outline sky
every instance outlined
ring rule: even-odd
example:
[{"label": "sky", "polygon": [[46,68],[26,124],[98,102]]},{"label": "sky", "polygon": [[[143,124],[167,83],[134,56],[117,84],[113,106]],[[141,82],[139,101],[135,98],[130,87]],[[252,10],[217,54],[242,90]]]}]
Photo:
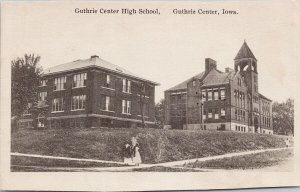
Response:
[{"label": "sky", "polygon": [[[156,88],[155,98],[156,102],[164,97],[164,91],[189,78],[203,71],[205,58],[211,58],[217,61],[217,68],[222,71],[227,67],[234,68],[234,58],[245,40],[258,60],[258,84],[260,93],[275,101],[283,101],[296,94],[297,81],[299,82],[298,67],[300,59],[299,23],[299,2],[287,2],[273,1],[271,5],[268,1],[249,1],[241,3],[237,2],[204,2],[156,2],[94,2],[84,3],[80,2],[46,3],[37,1],[32,3],[17,3],[7,2],[2,5],[1,22],[1,66],[9,66],[11,60],[22,56],[26,53],[34,53],[41,56],[40,65],[45,68],[80,59],[85,59],[97,54],[101,58],[124,68],[144,78],[160,83]],[[77,14],[73,11],[77,8],[111,9],[130,8],[159,9],[160,15],[85,14]],[[239,15],[180,15],[172,13],[173,9],[220,9],[236,10]]]}]

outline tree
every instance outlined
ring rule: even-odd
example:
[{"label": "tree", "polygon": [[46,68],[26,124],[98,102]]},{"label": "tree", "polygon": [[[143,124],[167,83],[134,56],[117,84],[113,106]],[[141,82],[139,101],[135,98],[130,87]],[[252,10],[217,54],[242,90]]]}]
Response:
[{"label": "tree", "polygon": [[272,110],[273,112],[273,123],[274,133],[279,134],[283,134],[287,135],[290,134],[294,135],[294,100],[289,98],[286,102],[278,103],[280,102],[274,102]]},{"label": "tree", "polygon": [[12,107],[11,111],[11,115],[14,116],[20,117],[27,108],[28,104],[35,104],[37,101],[37,89],[39,85],[40,76],[42,71],[42,68],[38,66],[40,60],[40,56],[32,54],[25,54],[23,58],[18,58],[11,61],[11,65],[12,69],[11,74],[11,102]]},{"label": "tree", "polygon": [[166,100],[162,99],[157,103],[156,102],[155,109],[155,115],[156,123],[157,123],[159,128],[163,128],[163,126],[165,118],[165,101]]}]

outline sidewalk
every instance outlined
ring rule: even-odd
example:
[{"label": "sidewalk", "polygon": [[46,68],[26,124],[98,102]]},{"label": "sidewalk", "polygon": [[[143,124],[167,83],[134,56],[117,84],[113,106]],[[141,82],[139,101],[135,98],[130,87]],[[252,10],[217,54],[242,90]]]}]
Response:
[{"label": "sidewalk", "polygon": [[231,153],[225,154],[223,155],[213,156],[198,158],[185,160],[177,161],[163,163],[155,164],[155,166],[174,166],[183,165],[189,163],[193,163],[197,161],[200,162],[211,160],[220,159],[230,157],[245,155],[260,153],[265,152],[281,150],[288,149],[292,149],[290,148],[274,148],[270,149],[267,149],[257,150],[241,152]]},{"label": "sidewalk", "polygon": [[69,160],[74,161],[80,161],[93,162],[106,163],[119,164],[124,165],[124,163],[123,162],[111,161],[100,160],[92,159],[73,158],[69,157],[50,156],[45,155],[29,154],[20,153],[16,152],[12,152],[11,155],[16,156],[34,157],[40,158],[53,159]]},{"label": "sidewalk", "polygon": [[[182,167],[175,167],[173,166],[178,166],[190,163],[199,162],[218,159],[226,158],[230,157],[247,155],[252,154],[261,153],[265,152],[282,150],[289,149],[293,149],[293,147],[289,148],[277,148],[267,149],[248,151],[232,153],[221,155],[205,157],[200,158],[190,159],[178,161],[169,162],[153,164],[140,164],[139,166],[135,166],[113,167],[102,167],[76,168],[77,170],[92,171],[126,171],[134,169],[151,168],[149,167],[160,166],[176,168],[184,168]],[[124,165],[124,162],[109,161],[90,159],[73,158],[65,157],[50,156],[31,154],[15,153],[11,153],[11,155],[18,156],[36,157],[41,158],[55,159],[70,160],[77,161],[98,162],[105,163],[120,164]],[[199,171],[221,171],[223,170],[207,169],[200,169],[199,167]],[[71,170],[73,168],[62,168],[67,170],[67,169]]]}]

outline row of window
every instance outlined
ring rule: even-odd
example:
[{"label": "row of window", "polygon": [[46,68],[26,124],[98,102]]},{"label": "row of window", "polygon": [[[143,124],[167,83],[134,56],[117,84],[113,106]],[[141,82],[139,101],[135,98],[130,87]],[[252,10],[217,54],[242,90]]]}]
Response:
[{"label": "row of window", "polygon": [[235,109],[235,119],[239,121],[246,121],[246,112],[243,110],[239,109]]},{"label": "row of window", "polygon": [[47,92],[41,92],[40,91],[38,100],[41,101],[46,101],[47,97]]},{"label": "row of window", "polygon": [[175,92],[171,93],[171,103],[186,103],[187,97],[187,92]]},{"label": "row of window", "polygon": [[217,119],[222,118],[220,119],[225,119],[225,115],[226,113],[224,108],[217,108],[213,109],[204,109],[203,112],[203,117],[202,115],[203,120],[208,119]]},{"label": "row of window", "polygon": [[245,93],[242,92],[237,90],[234,90],[234,94],[235,106],[239,107],[240,108],[244,108],[244,109],[246,108],[246,104]]},{"label": "row of window", "polygon": [[237,126],[236,124],[235,129],[237,131],[246,132],[246,127],[244,126]]},{"label": "row of window", "polygon": [[269,117],[270,113],[270,104],[269,103],[262,100],[262,111],[261,111],[263,115],[268,115]]},{"label": "row of window", "polygon": [[[87,84],[87,73],[81,73],[73,75],[73,79],[72,88],[74,88],[85,87]],[[54,89],[55,91],[62,90],[66,89],[66,76],[62,76],[64,77],[58,77],[54,79]],[[127,93],[131,93],[131,81],[127,79],[124,78],[123,81],[123,86],[122,91]],[[104,85],[105,87],[110,88],[111,86],[111,80],[110,75],[106,74],[105,77],[106,77],[106,81]],[[47,80],[41,80],[40,83],[41,86],[46,86],[47,84]]]},{"label": "row of window", "polygon": [[201,92],[202,94],[202,101],[220,100],[224,100],[226,99],[225,92],[225,87],[221,87],[223,88],[218,88],[202,90]]},{"label": "row of window", "polygon": [[[81,110],[86,108],[86,95],[79,95],[77,96],[73,96],[71,102],[71,110]],[[64,99],[62,98],[56,98],[52,100],[52,111],[55,112],[60,112],[64,111]],[[114,101],[112,97],[106,96],[105,97],[105,104],[102,109],[106,111],[114,111]],[[132,102],[128,100],[122,100],[122,113],[125,114],[131,114],[131,108]],[[145,103],[145,109],[146,115],[148,115],[149,109],[149,104],[147,103]]]},{"label": "row of window", "polygon": [[262,122],[262,125],[269,127],[271,126],[270,123],[271,121],[269,120],[271,119],[263,116],[262,117],[261,121],[262,120],[261,124]]},{"label": "row of window", "polygon": [[[81,95],[77,96],[73,96],[71,102],[71,110],[76,110],[85,109],[86,103],[86,95]],[[64,99],[62,98],[56,98],[52,100],[52,111],[55,112],[60,112],[64,111]]]}]

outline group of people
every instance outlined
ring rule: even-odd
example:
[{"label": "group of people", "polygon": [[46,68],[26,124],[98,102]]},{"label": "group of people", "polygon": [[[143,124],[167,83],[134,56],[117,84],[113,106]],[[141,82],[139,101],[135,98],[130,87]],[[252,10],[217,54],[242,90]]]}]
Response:
[{"label": "group of people", "polygon": [[127,165],[137,165],[137,166],[142,163],[141,158],[139,150],[139,145],[136,138],[134,137],[132,137],[131,140],[131,145],[127,143],[125,144],[123,152],[124,159],[124,163]]},{"label": "group of people", "polygon": [[288,149],[290,146],[290,141],[288,137],[285,141],[285,144]]}]

